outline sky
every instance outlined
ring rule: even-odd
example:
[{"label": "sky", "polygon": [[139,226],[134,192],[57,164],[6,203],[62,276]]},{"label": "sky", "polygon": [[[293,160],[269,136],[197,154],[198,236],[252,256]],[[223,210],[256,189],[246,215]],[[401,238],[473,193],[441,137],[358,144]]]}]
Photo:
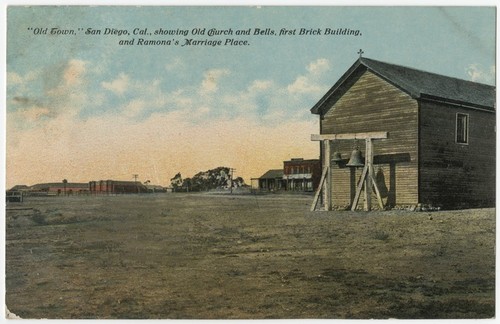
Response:
[{"label": "sky", "polygon": [[[284,161],[293,158],[319,158],[319,143],[310,141],[310,135],[319,133],[319,118],[309,110],[358,58],[358,51],[362,48],[364,57],[482,83],[495,84],[496,13],[494,7],[365,7],[319,6],[315,7],[259,6],[91,6],[12,6],[7,7],[6,66],[6,169],[5,180],[7,188],[20,184],[31,185],[44,182],[85,182],[104,179],[133,180],[133,174],[139,174],[139,180],[167,186],[177,172],[189,178],[198,172],[222,166],[235,168],[235,176],[243,177],[248,184],[268,170],[282,168]],[[233,39],[248,42],[242,45],[183,45],[186,39],[211,42]],[[326,35],[325,31],[339,28],[357,31],[358,35]],[[141,38],[147,40],[171,40],[171,45],[137,45]],[[188,35],[153,35],[159,30],[187,31]],[[74,35],[50,35],[51,30],[74,30]],[[320,35],[298,35],[301,28],[313,32],[320,31]],[[211,29],[233,34],[208,36]],[[295,31],[295,35],[279,35],[281,29]],[[133,45],[120,45],[119,41],[133,41]],[[250,35],[235,34],[249,29]]]}]

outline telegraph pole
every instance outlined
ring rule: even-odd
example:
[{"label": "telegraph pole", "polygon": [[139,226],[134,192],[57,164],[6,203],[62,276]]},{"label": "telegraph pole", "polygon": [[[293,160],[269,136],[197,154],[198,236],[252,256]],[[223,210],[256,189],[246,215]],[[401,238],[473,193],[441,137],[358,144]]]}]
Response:
[{"label": "telegraph pole", "polygon": [[230,174],[230,191],[231,195],[233,192],[233,177],[234,171],[235,171],[237,170],[233,168],[229,168]]},{"label": "telegraph pole", "polygon": [[139,193],[139,189],[137,185],[138,174],[133,174],[134,182],[136,186],[137,193]]}]

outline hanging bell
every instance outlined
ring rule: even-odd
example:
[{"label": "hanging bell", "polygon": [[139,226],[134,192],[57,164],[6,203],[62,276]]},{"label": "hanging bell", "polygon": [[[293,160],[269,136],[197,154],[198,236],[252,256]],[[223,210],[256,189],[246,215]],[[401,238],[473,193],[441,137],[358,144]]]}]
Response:
[{"label": "hanging bell", "polygon": [[336,163],[338,163],[342,161],[341,154],[340,152],[334,152],[333,155],[331,162]]},{"label": "hanging bell", "polygon": [[360,150],[356,148],[352,151],[350,159],[346,165],[346,166],[351,167],[363,167],[364,165],[364,163],[361,152]]}]

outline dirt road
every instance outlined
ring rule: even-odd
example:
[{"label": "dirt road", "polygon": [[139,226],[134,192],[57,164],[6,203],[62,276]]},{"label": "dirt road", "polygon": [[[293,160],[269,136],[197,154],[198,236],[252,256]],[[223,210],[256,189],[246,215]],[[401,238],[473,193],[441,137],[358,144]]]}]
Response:
[{"label": "dirt road", "polygon": [[162,194],[95,197],[28,198],[23,204],[7,205],[6,222],[6,301],[10,311],[24,318],[144,318],[185,319],[348,318],[492,318],[495,313],[495,213],[493,209],[429,212],[388,211],[380,212],[309,212],[312,196],[291,195],[239,196],[197,194]]}]

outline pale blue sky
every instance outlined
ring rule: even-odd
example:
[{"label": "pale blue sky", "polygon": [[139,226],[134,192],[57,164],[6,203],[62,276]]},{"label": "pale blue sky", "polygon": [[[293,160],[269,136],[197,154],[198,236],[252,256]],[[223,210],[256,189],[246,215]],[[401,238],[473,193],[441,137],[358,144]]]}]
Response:
[{"label": "pale blue sky", "polygon": [[[232,73],[220,84],[227,92],[244,88],[254,80],[272,80],[281,84],[291,83],[309,63],[319,58],[325,58],[331,62],[332,70],[325,81],[333,84],[357,57],[356,51],[362,47],[366,57],[408,66],[469,80],[468,71],[472,65],[487,71],[495,62],[495,10],[490,7],[475,8],[463,7],[282,7],[189,7],[35,7],[31,8],[9,7],[8,12],[8,43],[7,70],[21,75],[40,69],[48,74],[73,58],[84,61],[97,68],[87,90],[93,92],[102,92],[101,82],[115,79],[121,72],[131,76],[139,82],[150,82],[154,79],[161,81],[161,91],[172,91],[200,81],[204,71],[212,69],[229,69]],[[276,30],[283,28],[344,28],[359,29],[363,36],[297,36],[279,37],[249,36],[250,46],[240,47],[148,47],[139,46],[123,47],[116,44],[120,37],[110,36],[45,37],[28,33],[27,27],[52,26],[64,28],[106,28],[131,29],[131,27],[148,28],[191,29],[195,27],[244,29],[249,28],[272,28]],[[112,111],[116,108],[104,103],[99,109],[83,110],[82,114]],[[165,71],[165,67],[177,63],[182,64],[182,70]],[[42,91],[43,85],[33,83],[31,87],[35,96]],[[311,107],[317,97],[300,103]],[[133,94],[123,96],[122,100],[130,100]],[[51,82],[51,78],[45,78],[39,82]],[[484,82],[492,83],[494,79],[485,79]],[[9,96],[18,94],[9,90]]]},{"label": "pale blue sky", "polygon": [[[496,13],[494,7],[195,7],[30,7],[10,6],[7,10],[7,151],[7,182],[11,184],[32,182],[13,171],[31,145],[46,146],[38,153],[48,160],[41,163],[54,164],[65,144],[72,147],[76,138],[84,138],[78,145],[78,152],[69,150],[68,158],[96,151],[95,143],[78,132],[95,127],[110,127],[115,135],[99,143],[109,146],[114,154],[133,149],[120,140],[129,136],[160,137],[168,136],[159,129],[152,135],[129,134],[131,125],[144,129],[155,129],[154,120],[164,120],[164,128],[186,127],[201,128],[234,120],[259,132],[279,131],[287,139],[287,130],[304,139],[304,158],[314,158],[317,150],[309,141],[309,134],[317,129],[317,118],[308,111],[357,59],[357,51],[362,47],[365,57],[464,79],[494,84]],[[152,32],[156,29],[230,28],[234,31],[241,29],[270,28],[274,30],[302,28],[348,28],[361,31],[362,36],[229,36],[248,40],[251,45],[238,47],[118,46],[118,40],[142,37],[88,36],[81,32],[76,36],[55,36],[35,35],[27,28],[58,27],[65,29],[110,28],[133,30],[136,26]],[[162,170],[156,165],[144,169],[139,162],[114,173],[110,171],[92,172],[92,161],[77,158],[65,170],[74,180],[85,181],[89,178],[121,177],[138,172],[163,184],[179,170],[191,175],[201,170],[219,166],[213,161],[200,161],[189,167],[171,160],[172,152],[183,150],[174,143],[189,139],[194,147],[202,145],[213,149],[230,145],[220,134],[202,135],[197,143],[190,134],[172,130],[169,139],[163,137],[164,150],[159,150],[155,141],[140,154],[157,157]],[[302,153],[296,146],[256,166],[248,167],[248,160],[221,159],[220,165],[238,166],[245,178],[257,177],[268,168],[280,167],[282,161]],[[55,143],[32,140],[46,137],[54,127],[63,128],[59,132],[72,135]],[[272,150],[273,146],[256,143],[250,148],[255,155],[261,150]],[[58,177],[59,168],[45,167],[47,177]],[[214,37],[190,35],[186,38],[225,40],[226,36]],[[142,38],[154,39],[175,38],[183,42],[184,36],[151,36]],[[205,144],[206,137],[217,138],[219,144]]]}]

